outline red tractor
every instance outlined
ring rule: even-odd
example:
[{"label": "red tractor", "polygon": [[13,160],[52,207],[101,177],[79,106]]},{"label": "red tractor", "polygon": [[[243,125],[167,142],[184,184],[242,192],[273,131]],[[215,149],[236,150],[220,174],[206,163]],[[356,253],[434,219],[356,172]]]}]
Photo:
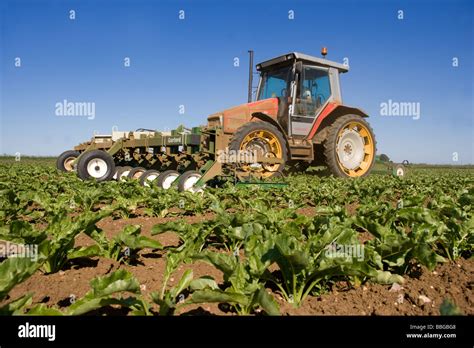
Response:
[{"label": "red tractor", "polygon": [[368,115],[360,109],[344,105],[342,101],[338,74],[348,72],[347,66],[321,58],[293,52],[257,64],[257,70],[261,73],[257,91],[256,101],[228,109],[208,117],[208,126],[220,126],[228,137],[230,150],[256,150],[263,155],[281,159],[281,163],[274,165],[249,166],[243,170],[261,171],[262,177],[270,177],[288,165],[290,168],[296,166],[303,168],[312,164],[325,164],[333,175],[341,177],[359,177],[367,175],[373,166],[375,158],[376,146],[375,135],[366,120]]}]

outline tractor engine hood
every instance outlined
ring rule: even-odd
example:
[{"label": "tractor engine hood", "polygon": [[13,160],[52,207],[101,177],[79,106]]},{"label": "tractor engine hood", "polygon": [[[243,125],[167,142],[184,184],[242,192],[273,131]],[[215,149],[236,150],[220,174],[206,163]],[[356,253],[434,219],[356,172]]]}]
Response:
[{"label": "tractor engine hood", "polygon": [[255,102],[242,104],[216,113],[208,116],[208,127],[218,126],[222,126],[225,133],[233,133],[244,124],[250,122],[255,117],[251,116],[256,113],[262,113],[268,115],[276,120],[278,113],[278,98],[271,98],[267,99],[261,100]]}]

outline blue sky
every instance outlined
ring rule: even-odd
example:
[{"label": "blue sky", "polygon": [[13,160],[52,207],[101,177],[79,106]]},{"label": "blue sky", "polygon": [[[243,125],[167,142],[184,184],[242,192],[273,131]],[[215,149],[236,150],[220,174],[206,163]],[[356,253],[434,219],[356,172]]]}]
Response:
[{"label": "blue sky", "polygon": [[[255,63],[293,50],[318,56],[322,46],[328,46],[328,59],[340,62],[347,56],[351,70],[340,78],[344,103],[362,108],[370,114],[369,120],[375,131],[379,153],[387,153],[394,161],[461,164],[474,163],[473,92],[473,1],[277,1],[65,1],[59,0],[15,1],[7,0],[1,2],[1,86],[0,153],[32,155],[56,155],[91,137],[93,132],[110,133],[113,125],[124,131],[138,128],[171,129],[180,124],[191,126],[203,124],[211,113],[246,102],[247,91],[248,49],[255,49]],[[76,102],[95,102],[95,118],[55,116],[55,104],[64,100]],[[380,116],[380,104],[388,101],[420,103],[420,118]],[[124,67],[124,57],[130,57],[130,67]],[[69,20],[69,10],[76,12],[75,20]],[[289,10],[294,10],[294,20],[287,19]],[[240,67],[234,67],[234,57],[240,58]],[[14,67],[17,56],[21,59],[21,67]],[[179,19],[179,10],[184,10],[185,20]],[[458,67],[453,67],[453,56],[458,58]],[[398,19],[398,10],[403,10],[403,20]],[[180,104],[185,106],[184,114],[179,113]],[[453,153],[457,153],[458,162],[453,162]]]}]

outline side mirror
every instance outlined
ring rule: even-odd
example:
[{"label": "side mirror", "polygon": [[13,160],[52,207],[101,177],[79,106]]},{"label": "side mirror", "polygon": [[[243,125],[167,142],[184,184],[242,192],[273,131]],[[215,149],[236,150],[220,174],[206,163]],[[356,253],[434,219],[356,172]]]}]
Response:
[{"label": "side mirror", "polygon": [[299,61],[295,63],[295,72],[301,75],[303,71],[303,63],[300,61]]}]

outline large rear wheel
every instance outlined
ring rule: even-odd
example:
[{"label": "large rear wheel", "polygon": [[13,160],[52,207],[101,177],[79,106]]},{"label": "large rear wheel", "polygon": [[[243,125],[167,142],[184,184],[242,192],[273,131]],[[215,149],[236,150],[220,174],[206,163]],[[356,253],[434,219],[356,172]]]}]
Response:
[{"label": "large rear wheel", "polygon": [[324,153],[328,168],[333,175],[340,177],[362,177],[369,174],[374,164],[376,149],[376,143],[374,134],[370,126],[361,116],[355,115],[345,115],[338,118],[330,127],[327,139],[324,144]]},{"label": "large rear wheel", "polygon": [[240,159],[243,157],[252,157],[252,155],[257,155],[268,158],[275,158],[283,160],[282,163],[269,164],[261,163],[236,163],[241,175],[245,176],[251,174],[260,178],[269,178],[275,175],[284,169],[287,158],[287,149],[286,142],[281,132],[273,125],[267,122],[251,122],[244,125],[237,130],[233,136],[228,149],[234,152],[236,158]]}]

